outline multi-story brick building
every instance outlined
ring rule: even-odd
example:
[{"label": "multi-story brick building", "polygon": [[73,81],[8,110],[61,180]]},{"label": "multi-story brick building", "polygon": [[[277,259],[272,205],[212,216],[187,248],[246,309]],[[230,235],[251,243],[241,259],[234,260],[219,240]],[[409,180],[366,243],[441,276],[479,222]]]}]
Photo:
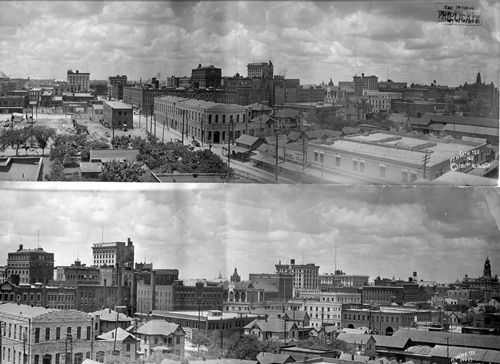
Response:
[{"label": "multi-story brick building", "polygon": [[356,76],[358,75],[353,76],[354,86],[356,96],[360,96],[363,94],[363,90],[378,90],[378,77],[373,75],[371,76],[365,76],[363,72],[360,76]]},{"label": "multi-story brick building", "polygon": [[122,129],[124,130],[133,129],[133,110],[132,106],[120,101],[108,101],[103,103],[103,111],[104,123],[109,126],[113,129]]},{"label": "multi-story brick building", "polygon": [[377,308],[343,308],[342,313],[342,317],[341,328],[357,328],[364,327],[374,331],[375,333],[382,334],[391,335],[400,328],[407,327],[411,327],[417,324],[418,322],[431,323],[436,316],[431,310],[419,310],[412,308],[383,307]]},{"label": "multi-story brick building", "polygon": [[94,284],[98,285],[100,281],[100,272],[98,267],[94,266],[87,266],[81,263],[80,259],[76,259],[74,263],[70,266],[60,266],[55,268],[56,272],[55,281],[61,281],[69,283],[82,284]]},{"label": "multi-story brick building", "polygon": [[22,113],[25,105],[25,97],[19,96],[0,96],[0,114],[5,113]]},{"label": "multi-story brick building", "polygon": [[307,312],[310,319],[310,325],[317,327],[330,326],[332,325],[338,328],[341,328],[342,306],[346,304],[361,304],[361,294],[357,293],[324,292],[320,293],[312,294],[302,294],[298,297],[290,301],[289,300],[289,305],[296,309]]},{"label": "multi-story brick building", "polygon": [[64,92],[65,93],[69,93],[73,94],[74,93],[78,93],[79,89],[79,84],[61,83],[59,84],[55,84],[53,87],[53,95],[56,96],[62,96]]},{"label": "multi-story brick building", "polygon": [[100,267],[104,265],[110,265],[129,266],[133,267],[134,263],[134,248],[133,243],[129,237],[127,243],[123,242],[95,243],[92,248],[93,252],[94,265]]},{"label": "multi-story brick building", "polygon": [[111,76],[107,79],[109,80],[108,89],[109,93],[108,96],[116,100],[123,100],[123,89],[127,84],[127,76],[125,75],[119,76],[121,75],[116,75],[118,76]]},{"label": "multi-story brick building", "polygon": [[192,85],[196,88],[211,88],[209,87],[218,88],[221,84],[222,71],[221,68],[214,67],[213,65],[207,66],[203,66],[199,64],[198,68],[192,69],[191,80]]},{"label": "multi-story brick building", "polygon": [[78,85],[78,90],[81,91],[88,91],[90,88],[90,73],[80,73],[78,69],[74,73],[70,68],[67,72],[67,82],[70,84],[74,84]]},{"label": "multi-story brick building", "polygon": [[21,243],[19,249],[15,252],[8,253],[7,268],[7,279],[13,283],[17,284],[21,283],[30,284],[40,283],[45,284],[52,280],[54,269],[54,253],[44,252],[43,248],[29,249],[25,249]]},{"label": "multi-story brick building", "polygon": [[170,285],[157,285],[155,288],[155,304],[154,309],[163,310],[195,310],[199,308],[217,310],[223,310],[223,287],[207,284],[199,283],[195,286],[190,286],[184,285],[182,281],[177,281]]},{"label": "multi-story brick building", "polygon": [[334,272],[336,273],[328,274],[329,273],[319,275],[320,285],[321,288],[324,289],[342,287],[360,287],[367,286],[369,281],[369,276],[361,275],[347,275],[340,270]]},{"label": "multi-story brick building", "polygon": [[85,358],[93,358],[94,334],[93,330],[94,324],[93,319],[90,315],[77,311],[50,309],[12,303],[0,304],[0,320],[2,324],[1,330],[2,362],[9,364],[59,364],[66,363],[81,364]]},{"label": "multi-story brick building", "polygon": [[199,100],[187,99],[169,96],[155,99],[155,115],[158,122],[164,123],[171,128],[185,134],[187,138],[197,139],[203,143],[212,144],[223,144],[237,139],[243,134],[248,134],[248,112],[246,108],[242,106],[233,104],[221,104]]},{"label": "multi-story brick building", "polygon": [[294,296],[296,296],[298,291],[305,290],[319,290],[319,280],[318,278],[319,266],[317,266],[313,263],[303,264],[295,264],[295,259],[291,259],[290,265],[286,264],[281,264],[281,260],[276,266],[275,264],[277,274],[292,274],[294,277],[293,285],[294,289]]},{"label": "multi-story brick building", "polygon": [[264,62],[256,63],[251,63],[247,64],[247,70],[248,78],[260,78],[273,79],[274,75],[274,67],[271,61],[267,62],[269,63]]},{"label": "multi-story brick building", "polygon": [[139,86],[123,86],[123,102],[124,102],[133,106],[133,108],[139,110],[142,114],[147,115],[153,115],[154,111],[154,106],[155,98],[167,95],[167,89],[161,89],[157,88],[155,82],[156,81],[153,77],[153,82],[151,85]]}]

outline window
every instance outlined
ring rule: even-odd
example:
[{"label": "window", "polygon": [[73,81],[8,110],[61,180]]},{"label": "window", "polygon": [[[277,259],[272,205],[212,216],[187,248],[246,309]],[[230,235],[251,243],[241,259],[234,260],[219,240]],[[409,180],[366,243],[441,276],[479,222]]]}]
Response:
[{"label": "window", "polygon": [[402,170],[402,181],[403,183],[407,183],[408,181],[408,172],[406,170]]},{"label": "window", "polygon": [[353,171],[357,171],[358,167],[358,162],[357,160],[353,160]]},{"label": "window", "polygon": [[380,176],[381,178],[385,178],[386,176],[386,166],[384,165],[379,165],[380,169]]},{"label": "window", "polygon": [[130,351],[131,345],[130,344],[126,344],[126,351]]},{"label": "window", "polygon": [[412,182],[416,180],[417,178],[417,173],[415,172],[411,172],[410,175],[410,182]]},{"label": "window", "polygon": [[61,333],[61,329],[62,328],[58,327],[56,329],[56,340],[60,340]]},{"label": "window", "polygon": [[46,329],[45,335],[45,339],[46,341],[50,341],[50,329],[48,326]]},{"label": "window", "polygon": [[340,167],[340,156],[337,155],[335,158],[335,165],[336,167]]},{"label": "window", "polygon": [[359,161],[359,171],[362,173],[364,173],[365,167],[365,161]]},{"label": "window", "polygon": [[320,163],[322,163],[323,165],[324,161],[324,153],[320,153]]},{"label": "window", "polygon": [[319,158],[319,153],[318,152],[314,152],[314,161],[317,162],[318,162]]},{"label": "window", "polygon": [[86,331],[87,331],[87,335],[86,336],[87,340],[90,340],[91,338],[91,327],[89,326],[87,326]]},{"label": "window", "polygon": [[67,334],[71,334],[72,329],[70,328],[72,327],[67,327]]},{"label": "window", "polygon": [[76,336],[77,334],[77,339],[81,339],[81,327],[77,327],[77,332]]},{"label": "window", "polygon": [[40,339],[40,328],[36,328],[35,331],[35,336],[34,341],[35,343],[39,343]]}]

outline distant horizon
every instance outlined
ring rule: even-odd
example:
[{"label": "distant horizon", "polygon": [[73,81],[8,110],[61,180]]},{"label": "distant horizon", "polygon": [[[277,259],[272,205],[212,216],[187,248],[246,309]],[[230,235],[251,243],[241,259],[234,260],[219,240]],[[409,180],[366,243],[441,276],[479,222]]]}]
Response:
[{"label": "distant horizon", "polygon": [[87,1],[53,2],[20,1],[2,2],[0,16],[1,70],[12,78],[35,73],[39,79],[65,79],[65,69],[88,71],[95,79],[106,80],[110,75],[125,74],[132,80],[146,79],[157,76],[188,76],[198,64],[213,64],[222,69],[225,75],[246,74],[246,64],[254,62],[274,62],[274,73],[300,79],[302,84],[314,84],[351,80],[353,75],[362,73],[377,75],[380,79],[423,84],[458,85],[474,82],[478,71],[487,83],[499,81],[500,31],[498,21],[500,17],[500,3],[492,0],[470,0],[465,3],[481,16],[481,24],[477,26],[448,24],[439,21],[437,8],[440,1],[333,1],[219,1],[151,1],[143,2]]},{"label": "distant horizon", "polygon": [[[29,77],[9,77],[12,79],[28,79],[31,81],[56,81],[67,82],[67,80],[59,78],[34,78],[27,76]],[[475,80],[471,80],[471,82],[467,81],[458,85],[454,86],[443,84],[437,84],[438,87],[458,88],[462,86],[466,83],[469,85],[475,84]],[[140,79],[128,79],[127,77],[127,82],[140,83],[142,80],[142,83],[146,83],[146,81],[152,79],[153,76]],[[338,86],[340,82],[355,82],[352,80],[340,80],[336,81],[332,80],[335,86]],[[302,83],[302,79],[300,85],[321,85],[323,81],[319,82],[311,83]],[[485,84],[492,84],[497,88],[496,82],[486,80],[482,82]],[[108,78],[104,79],[90,79],[90,82],[100,81],[104,81],[109,82]],[[418,85],[431,85],[424,83],[418,83],[414,82],[413,84]],[[390,80],[396,82],[405,82],[407,81],[401,80]],[[167,78],[160,78],[159,81],[167,81]],[[327,84],[330,82],[330,79],[329,79],[323,83]],[[380,80],[379,78],[379,82],[387,82],[387,80]],[[183,76],[178,77],[190,77],[190,74]],[[412,83],[407,83],[408,88]],[[111,75],[107,77],[118,76],[116,75]],[[232,77],[235,76],[223,76],[221,77]],[[127,74],[117,75],[122,76]]]}]

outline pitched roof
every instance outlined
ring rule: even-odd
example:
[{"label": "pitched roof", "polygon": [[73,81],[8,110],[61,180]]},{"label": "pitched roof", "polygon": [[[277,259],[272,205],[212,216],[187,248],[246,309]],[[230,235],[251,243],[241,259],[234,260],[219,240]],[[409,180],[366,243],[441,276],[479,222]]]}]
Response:
[{"label": "pitched roof", "polygon": [[117,328],[101,335],[97,336],[97,339],[103,341],[114,341],[116,335],[116,341],[123,341],[128,338],[130,337],[135,340],[135,336],[121,328]]},{"label": "pitched roof", "polygon": [[345,126],[342,130],[343,133],[347,135],[348,134],[356,134],[361,132],[362,131],[361,128],[349,127]]},{"label": "pitched roof", "polygon": [[149,335],[160,335],[167,336],[172,334],[176,332],[177,329],[182,329],[179,324],[169,323],[163,320],[153,320],[140,327],[137,331],[138,334]]},{"label": "pitched roof", "polygon": [[[293,327],[297,327],[295,323],[290,321],[286,321],[278,318],[268,318],[267,320],[257,319],[254,320],[245,327],[247,329],[251,329],[257,325],[261,331],[266,332],[282,333],[283,332],[292,330]],[[285,329],[285,322],[286,323],[286,331]]]},{"label": "pitched roof", "polygon": [[260,138],[253,136],[248,135],[246,134],[242,134],[239,138],[235,140],[235,142],[241,144],[249,146],[249,147],[256,143]]},{"label": "pitched roof", "polygon": [[252,111],[268,111],[273,109],[267,106],[262,104],[254,103],[255,104],[247,105],[247,107],[252,109]]},{"label": "pitched roof", "polygon": [[259,122],[266,123],[269,121],[274,122],[274,120],[270,117],[267,115],[260,115],[262,116],[258,116],[250,120],[250,122],[261,123]]},{"label": "pitched roof", "polygon": [[288,319],[298,321],[303,321],[307,318],[309,317],[307,311],[299,310],[286,310],[285,313],[288,318]]},{"label": "pitched roof", "polygon": [[285,108],[278,111],[277,112],[272,114],[273,117],[278,118],[294,118],[298,116],[299,116],[300,112],[296,110],[290,109]]},{"label": "pitched roof", "polygon": [[355,344],[353,343],[360,344],[366,344],[371,337],[371,335],[370,334],[366,334],[346,333],[340,333],[337,338],[338,340],[342,340],[350,344]]},{"label": "pitched roof", "polygon": [[288,139],[292,141],[295,141],[299,139],[300,137],[300,133],[296,131],[290,131],[290,133],[288,135]]},{"label": "pitched roof", "polygon": [[497,128],[485,127],[470,125],[461,124],[457,124],[447,123],[443,129],[444,131],[457,132],[482,135],[497,136],[498,138],[499,133],[499,129]]},{"label": "pitched roof", "polygon": [[257,359],[258,363],[263,364],[282,364],[296,361],[289,355],[285,354],[275,354],[262,352],[260,353],[259,353],[256,359]]},{"label": "pitched roof", "polygon": [[432,349],[432,347],[424,345],[419,345],[415,346],[412,346],[407,349],[406,348],[406,352],[419,355],[429,355]]},{"label": "pitched roof", "polygon": [[399,337],[410,338],[414,343],[418,343],[434,345],[448,345],[462,347],[467,347],[500,350],[500,340],[494,336],[471,334],[467,334],[448,332],[441,332],[417,330],[401,328],[394,333],[392,337]]},{"label": "pitched roof", "polygon": [[474,126],[478,126],[494,128],[499,129],[498,119],[489,118],[471,117],[465,117],[453,115],[442,115],[424,114],[421,119],[429,119],[435,122],[456,124],[460,124]]},{"label": "pitched roof", "polygon": [[102,309],[104,310],[99,310],[92,313],[92,315],[99,315],[100,317],[100,321],[127,322],[131,322],[134,320],[122,313],[117,313],[119,312],[109,309]]},{"label": "pitched roof", "polygon": [[394,348],[401,349],[405,347],[408,343],[410,338],[381,335],[372,335],[375,341],[375,346],[377,347],[381,347]]}]

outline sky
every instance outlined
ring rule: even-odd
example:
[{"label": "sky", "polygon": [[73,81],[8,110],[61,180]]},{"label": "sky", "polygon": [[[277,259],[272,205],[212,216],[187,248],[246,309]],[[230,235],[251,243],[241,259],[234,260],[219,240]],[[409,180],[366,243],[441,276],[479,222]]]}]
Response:
[{"label": "sky", "polygon": [[69,265],[77,259],[90,266],[93,262],[91,246],[96,243],[133,240],[136,262],[148,262],[158,269],[177,268],[182,279],[216,278],[220,271],[224,277],[229,277],[236,267],[243,280],[248,278],[248,273],[274,273],[277,262],[315,263],[320,266],[320,274],[333,273],[336,268],[348,274],[369,275],[372,282],[376,276],[407,279],[416,271],[419,279],[450,283],[465,276],[474,277],[482,276],[485,259],[489,256],[493,275],[500,273],[500,189],[482,187],[470,188],[438,187],[370,186],[197,184],[149,186],[130,184],[54,184],[49,182],[42,184],[4,183],[0,185],[0,265],[5,265],[8,252],[16,251],[20,243],[27,249],[40,247],[55,254],[55,266]]},{"label": "sky", "polygon": [[377,75],[380,82],[389,79],[411,83],[429,84],[435,81],[441,85],[457,86],[475,82],[477,73],[481,72],[483,82],[499,84],[500,2],[491,0],[460,0],[451,2],[474,7],[482,17],[482,26],[447,25],[438,21],[437,0],[293,1],[139,1],[89,1],[0,1],[0,70],[12,77],[29,77],[33,79],[66,79],[66,69],[91,72],[91,79],[106,79],[111,75],[126,74],[130,80],[146,80],[159,75],[163,81],[168,76],[191,76],[191,70],[200,64],[221,67],[223,76],[247,75],[247,63],[273,61],[275,73],[300,79],[302,84],[318,84],[324,82],[352,81],[355,74]]}]

